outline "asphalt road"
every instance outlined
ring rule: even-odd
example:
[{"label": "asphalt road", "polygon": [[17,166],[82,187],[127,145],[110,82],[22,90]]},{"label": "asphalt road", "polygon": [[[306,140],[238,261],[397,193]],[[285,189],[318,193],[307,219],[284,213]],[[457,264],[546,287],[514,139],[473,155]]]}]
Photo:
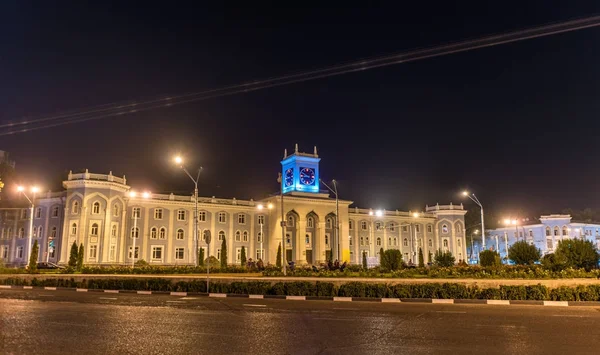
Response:
[{"label": "asphalt road", "polygon": [[165,295],[78,293],[72,291],[0,290],[0,354],[51,354],[74,353],[99,354],[376,354],[597,354],[600,347],[600,307],[564,307],[419,304],[391,304],[367,302],[296,301],[235,298],[180,297]]}]

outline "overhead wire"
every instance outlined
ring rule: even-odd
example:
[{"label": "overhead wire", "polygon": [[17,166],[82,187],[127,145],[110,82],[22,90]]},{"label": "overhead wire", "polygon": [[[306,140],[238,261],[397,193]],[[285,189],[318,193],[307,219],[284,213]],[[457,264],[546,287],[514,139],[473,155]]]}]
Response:
[{"label": "overhead wire", "polygon": [[116,116],[214,98],[249,92],[285,85],[361,71],[430,58],[531,39],[588,28],[600,26],[600,15],[583,18],[488,36],[395,54],[368,59],[357,60],[347,63],[258,80],[207,90],[177,95],[165,96],[149,100],[126,103],[105,104],[78,112],[57,115],[21,122],[2,124],[0,128],[10,128],[0,132],[0,136],[21,133],[63,125]]}]

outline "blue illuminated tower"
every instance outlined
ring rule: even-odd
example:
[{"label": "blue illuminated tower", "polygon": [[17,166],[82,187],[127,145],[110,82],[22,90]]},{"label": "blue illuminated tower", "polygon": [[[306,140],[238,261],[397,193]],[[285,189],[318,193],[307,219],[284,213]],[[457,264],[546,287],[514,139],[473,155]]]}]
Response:
[{"label": "blue illuminated tower", "polygon": [[298,145],[296,144],[294,153],[288,156],[285,149],[284,157],[281,162],[282,168],[282,178],[281,180],[283,193],[297,192],[314,193],[319,193],[320,189],[319,178],[319,163],[320,159],[317,154],[317,149],[315,145],[313,154],[298,152]]}]

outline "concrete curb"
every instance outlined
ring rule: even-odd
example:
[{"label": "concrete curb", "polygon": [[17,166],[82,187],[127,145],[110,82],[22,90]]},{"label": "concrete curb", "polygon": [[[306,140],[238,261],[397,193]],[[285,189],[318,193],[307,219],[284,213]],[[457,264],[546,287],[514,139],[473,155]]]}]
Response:
[{"label": "concrete curb", "polygon": [[341,302],[366,302],[389,303],[417,303],[440,304],[465,304],[488,305],[498,305],[502,306],[513,305],[529,305],[555,307],[583,306],[596,307],[600,306],[600,301],[560,301],[538,300],[503,300],[469,299],[442,299],[420,298],[393,298],[347,297],[337,296],[333,297],[323,296],[260,295],[244,294],[209,293],[193,292],[163,291],[129,290],[116,290],[90,289],[59,287],[0,285],[0,289],[42,290],[47,291],[55,291],[60,290],[78,292],[94,292],[99,293],[151,295],[167,295],[183,297],[192,296],[198,296],[214,298],[238,298],[261,299],[277,299],[297,301],[308,301],[315,300]]}]

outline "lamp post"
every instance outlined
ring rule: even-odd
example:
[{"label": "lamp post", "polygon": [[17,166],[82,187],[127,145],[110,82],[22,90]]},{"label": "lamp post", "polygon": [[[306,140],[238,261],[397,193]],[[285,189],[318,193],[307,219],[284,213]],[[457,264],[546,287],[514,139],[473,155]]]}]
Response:
[{"label": "lamp post", "polygon": [[[132,250],[132,269],[135,265],[136,255],[136,240],[139,236],[139,231],[137,227],[137,221],[141,216],[141,209],[139,212],[134,209],[138,207],[132,207],[132,217],[134,221],[134,232],[132,236],[133,241]],[[141,196],[145,199],[149,198],[151,196],[150,192],[143,192]],[[134,191],[130,191],[128,197],[133,198],[137,197],[137,193]]]},{"label": "lamp post", "polygon": [[482,249],[485,250],[485,232],[484,219],[484,215],[483,206],[474,193],[470,193],[467,191],[463,191],[463,196],[465,196],[469,198],[474,202],[480,207],[481,215],[482,238]]},{"label": "lamp post", "polygon": [[38,187],[31,187],[32,198],[30,199],[25,191],[25,187],[21,186],[18,186],[17,189],[30,203],[30,209],[29,230],[28,237],[27,260],[27,266],[30,260],[32,249],[32,245],[31,245],[33,234],[33,224],[34,206],[35,196],[39,189]]},{"label": "lamp post", "polygon": [[338,262],[341,259],[340,254],[340,229],[339,206],[339,201],[337,188],[337,184],[336,179],[332,180],[333,185],[333,189],[328,186],[325,182],[320,179],[319,179],[321,183],[335,195],[336,201],[336,218],[335,237],[334,235],[335,239],[334,245],[336,245],[336,254]]},{"label": "lamp post", "polygon": [[174,159],[175,163],[179,165],[182,169],[194,183],[194,244],[194,255],[195,265],[197,266],[199,265],[198,254],[198,183],[201,171],[202,171],[202,167],[199,168],[197,174],[196,178],[195,180],[183,164],[183,158],[177,155]]},{"label": "lamp post", "polygon": [[470,255],[471,260],[473,259],[474,251],[474,245],[473,238],[473,234],[477,235],[479,231],[478,230],[474,230],[471,234],[471,257]]},{"label": "lamp post", "polygon": [[[265,236],[264,235],[263,227],[264,223],[264,218],[263,221],[259,224],[260,226],[260,232],[261,236],[260,243],[260,248],[261,252],[260,255],[261,255],[260,259],[263,260],[264,258],[264,253],[263,244]],[[268,203],[267,207],[269,216],[269,220],[270,218],[270,212],[273,207],[274,207],[272,203]],[[260,204],[257,207],[258,210],[261,211],[264,209],[264,205]]]}]

